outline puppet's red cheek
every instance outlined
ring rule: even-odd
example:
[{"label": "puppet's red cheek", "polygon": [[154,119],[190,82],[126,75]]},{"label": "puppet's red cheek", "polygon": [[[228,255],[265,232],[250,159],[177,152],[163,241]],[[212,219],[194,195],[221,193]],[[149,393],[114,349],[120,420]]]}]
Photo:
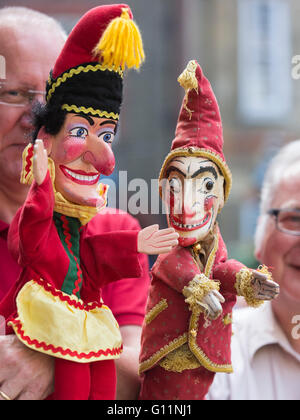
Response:
[{"label": "puppet's red cheek", "polygon": [[215,201],[215,197],[209,197],[205,199],[204,208],[206,212],[210,211],[211,210],[213,206]]},{"label": "puppet's red cheek", "polygon": [[71,162],[77,159],[81,156],[82,156],[86,149],[86,141],[81,139],[68,138],[67,137],[63,143],[62,143],[60,148],[58,148],[57,155],[57,160],[62,163],[65,162]]}]

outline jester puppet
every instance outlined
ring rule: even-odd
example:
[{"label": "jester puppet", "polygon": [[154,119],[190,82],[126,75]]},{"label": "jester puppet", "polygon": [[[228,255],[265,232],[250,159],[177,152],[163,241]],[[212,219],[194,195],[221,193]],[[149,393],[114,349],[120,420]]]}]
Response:
[{"label": "jester puppet", "polygon": [[156,224],[141,231],[127,231],[98,234],[97,213],[106,205],[106,186],[99,184],[100,174],[110,175],[114,169],[115,159],[111,146],[117,130],[122,98],[123,71],[127,68],[139,67],[144,58],[141,36],[127,5],[110,5],[95,8],[86,13],[72,30],[47,82],[46,105],[36,112],[36,141],[25,149],[23,160],[22,182],[32,184],[24,206],[20,209],[12,223],[9,235],[10,247],[22,268],[20,278],[0,306],[0,313],[7,319],[7,334],[14,333],[29,348],[55,357],[55,390],[52,399],[111,399],[115,398],[116,378],[114,360],[122,353],[122,341],[118,325],[111,311],[101,300],[101,287],[119,279],[141,277],[139,253],[157,254],[170,251],[173,245],[178,243],[178,234],[172,229],[158,230]]},{"label": "jester puppet", "polygon": [[140,372],[142,376],[142,387],[139,399],[166,399],[171,400],[204,399],[214,378],[215,372],[232,372],[230,346],[232,331],[232,310],[238,296],[244,296],[249,305],[258,306],[265,300],[273,299],[279,292],[277,284],[273,282],[270,274],[266,267],[262,267],[257,271],[246,268],[239,262],[227,259],[226,247],[222,239],[216,219],[224,204],[228,198],[232,182],[231,173],[224,159],[222,125],[218,105],[210,84],[196,61],[191,61],[178,80],[185,89],[186,93],[180,113],[176,132],[171,151],[163,163],[160,175],[161,194],[167,207],[168,223],[180,234],[179,245],[168,254],[159,256],[152,270],[152,280],[142,336],[142,346],[140,358]]}]

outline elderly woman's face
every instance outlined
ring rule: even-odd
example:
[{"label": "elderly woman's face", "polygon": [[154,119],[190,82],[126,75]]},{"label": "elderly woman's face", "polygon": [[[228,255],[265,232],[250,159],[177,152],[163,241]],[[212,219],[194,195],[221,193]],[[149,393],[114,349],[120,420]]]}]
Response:
[{"label": "elderly woman's face", "polygon": [[[263,238],[257,246],[256,253],[257,259],[262,263],[268,266],[272,269],[273,276],[275,281],[280,284],[281,292],[280,297],[273,303],[277,305],[282,300],[294,301],[296,305],[300,305],[300,236],[293,235],[279,231],[276,226],[275,218],[269,216],[266,225]],[[292,177],[281,182],[277,188],[271,207],[275,209],[300,209],[300,175]],[[294,220],[293,223],[300,223]]]},{"label": "elderly woman's face", "polygon": [[197,157],[179,157],[172,160],[169,165],[166,172],[168,182],[166,188],[165,200],[168,210],[168,219],[169,225],[175,229],[180,235],[179,242],[181,246],[190,246],[205,239],[214,226],[219,210],[224,206],[224,178],[220,173],[217,166],[211,161],[205,158]]}]

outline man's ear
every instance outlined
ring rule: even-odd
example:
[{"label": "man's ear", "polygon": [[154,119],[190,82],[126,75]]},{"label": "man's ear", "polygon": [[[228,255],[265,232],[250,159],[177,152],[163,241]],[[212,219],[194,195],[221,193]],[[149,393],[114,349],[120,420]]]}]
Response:
[{"label": "man's ear", "polygon": [[47,151],[48,156],[50,155],[52,150],[53,138],[50,134],[46,133],[44,126],[43,128],[42,126],[38,133],[37,138],[43,140],[44,146]]}]

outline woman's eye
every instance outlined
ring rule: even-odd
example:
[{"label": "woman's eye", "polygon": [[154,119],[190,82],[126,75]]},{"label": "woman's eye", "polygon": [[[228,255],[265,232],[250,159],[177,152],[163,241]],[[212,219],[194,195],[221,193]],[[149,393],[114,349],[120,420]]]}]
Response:
[{"label": "woman's eye", "polygon": [[105,133],[98,137],[103,138],[101,139],[107,143],[111,144],[113,142],[114,138],[114,134],[112,133],[106,132],[108,133]]},{"label": "woman's eye", "polygon": [[70,135],[75,137],[82,138],[87,136],[88,134],[88,133],[87,129],[86,129],[82,127],[78,127],[76,128],[75,128],[71,130],[70,131]]}]

